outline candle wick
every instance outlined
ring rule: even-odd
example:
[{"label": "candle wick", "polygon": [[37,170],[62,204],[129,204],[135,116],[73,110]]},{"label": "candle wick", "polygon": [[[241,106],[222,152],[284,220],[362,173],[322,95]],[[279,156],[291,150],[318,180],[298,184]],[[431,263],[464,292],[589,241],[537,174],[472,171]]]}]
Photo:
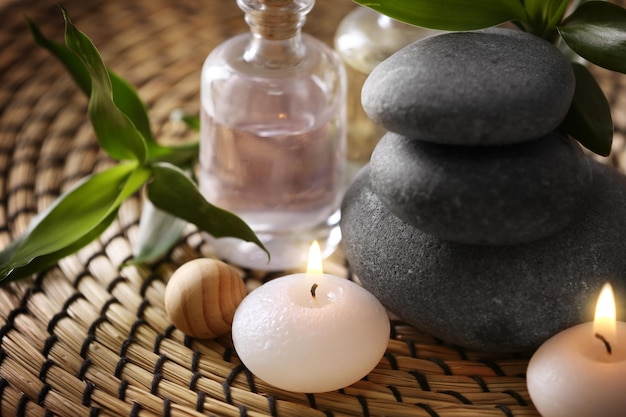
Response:
[{"label": "candle wick", "polygon": [[596,333],[595,336],[597,338],[603,342],[607,351],[608,355],[612,354],[612,349],[611,344],[607,341],[605,337],[598,333]]},{"label": "candle wick", "polygon": [[318,288],[318,284],[316,283],[314,283],[311,288],[311,294],[314,299],[316,296],[316,289]]}]

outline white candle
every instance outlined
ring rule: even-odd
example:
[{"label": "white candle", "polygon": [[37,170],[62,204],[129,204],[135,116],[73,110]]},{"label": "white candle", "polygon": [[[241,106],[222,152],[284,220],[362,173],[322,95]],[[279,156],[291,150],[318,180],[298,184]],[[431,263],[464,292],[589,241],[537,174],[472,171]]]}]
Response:
[{"label": "white candle", "polygon": [[308,272],[304,274],[295,274],[275,279],[254,290],[240,304],[234,316],[232,334],[235,349],[239,357],[251,372],[271,385],[289,391],[310,393],[331,391],[345,387],[363,378],[378,364],[387,347],[390,329],[389,319],[385,309],[375,297],[357,284],[339,277],[322,273],[319,246],[313,245],[311,252]]},{"label": "white candle", "polygon": [[527,372],[527,384],[530,396],[539,413],[544,417],[616,417],[626,415],[626,322],[616,322],[614,297],[611,287],[608,283],[599,297],[594,323],[585,323],[562,331],[544,343],[531,358]]}]

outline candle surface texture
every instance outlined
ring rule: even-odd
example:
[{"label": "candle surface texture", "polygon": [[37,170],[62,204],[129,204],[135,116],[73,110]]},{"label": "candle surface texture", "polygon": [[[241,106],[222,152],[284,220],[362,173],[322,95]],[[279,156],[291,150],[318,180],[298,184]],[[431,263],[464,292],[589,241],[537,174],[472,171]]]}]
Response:
[{"label": "candle surface texture", "polygon": [[615,321],[614,304],[611,290],[612,314],[605,315],[606,309],[601,308],[599,301],[594,322],[584,323],[562,331],[545,342],[535,353],[529,363],[527,373],[527,382],[529,393],[536,408],[543,417],[613,417],[626,416],[626,323]]},{"label": "candle surface texture", "polygon": [[303,273],[285,276],[266,283],[249,294],[242,302],[236,312],[233,324],[233,340],[237,354],[251,372],[273,386],[290,391],[311,393],[331,391],[348,386],[366,376],[379,362],[387,347],[390,328],[389,319],[385,309],[375,297],[358,285],[348,280],[332,275]]}]

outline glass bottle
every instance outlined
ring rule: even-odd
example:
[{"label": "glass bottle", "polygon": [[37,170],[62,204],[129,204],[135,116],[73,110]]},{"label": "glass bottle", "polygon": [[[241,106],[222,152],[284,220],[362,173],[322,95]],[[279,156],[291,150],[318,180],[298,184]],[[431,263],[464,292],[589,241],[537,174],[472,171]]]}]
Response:
[{"label": "glass bottle", "polygon": [[340,242],[339,219],[339,205],[342,196],[346,146],[346,75],[342,62],[334,50],[319,40],[300,31],[316,0],[236,0],[243,12],[251,31],[226,40],[210,53],[203,66],[201,76],[200,190],[211,203],[237,214],[253,229],[270,252],[272,261],[254,244],[231,238],[212,239],[215,249],[224,259],[243,267],[267,270],[289,269],[304,266],[312,240],[318,240],[325,256],[331,254]]},{"label": "glass bottle", "polygon": [[378,64],[403,47],[421,38],[437,32],[409,25],[383,15],[367,7],[359,6],[346,15],[340,23],[335,33],[335,47],[346,66],[348,77],[348,96],[347,115],[348,119],[347,174],[348,183],[359,169],[369,161],[372,152],[379,140],[386,132],[383,128],[370,120],[363,110],[361,103],[361,89],[367,77]]}]

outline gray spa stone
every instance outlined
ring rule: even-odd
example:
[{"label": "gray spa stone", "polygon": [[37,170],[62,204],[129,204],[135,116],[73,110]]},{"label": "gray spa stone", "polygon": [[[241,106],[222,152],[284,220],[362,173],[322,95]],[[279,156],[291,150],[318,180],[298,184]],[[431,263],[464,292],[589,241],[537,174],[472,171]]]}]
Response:
[{"label": "gray spa stone", "polygon": [[416,139],[447,144],[484,145],[516,143],[541,137],[555,129],[567,114],[575,89],[575,79],[569,62],[554,46],[534,35],[510,29],[488,29],[482,31],[440,34],[420,40],[402,49],[383,62],[370,74],[362,90],[362,104],[369,117],[389,130]]},{"label": "gray spa stone", "polygon": [[451,343],[477,350],[522,352],[534,349],[555,333],[575,324],[593,319],[593,311],[601,286],[609,279],[614,286],[619,305],[626,305],[626,179],[612,169],[592,162],[594,180],[591,203],[576,222],[551,237],[530,243],[510,246],[489,246],[465,245],[442,240],[411,227],[389,212],[369,187],[368,169],[363,170],[345,196],[342,209],[343,246],[351,267],[363,284],[389,309],[409,324]]},{"label": "gray spa stone", "polygon": [[508,146],[473,146],[443,145],[410,139],[394,133],[385,134],[373,153],[370,164],[371,186],[385,206],[399,218],[423,231],[444,239],[461,243],[498,245],[523,243],[546,237],[568,225],[578,214],[586,199],[591,181],[590,165],[579,144],[563,134],[556,131],[540,139]]}]

